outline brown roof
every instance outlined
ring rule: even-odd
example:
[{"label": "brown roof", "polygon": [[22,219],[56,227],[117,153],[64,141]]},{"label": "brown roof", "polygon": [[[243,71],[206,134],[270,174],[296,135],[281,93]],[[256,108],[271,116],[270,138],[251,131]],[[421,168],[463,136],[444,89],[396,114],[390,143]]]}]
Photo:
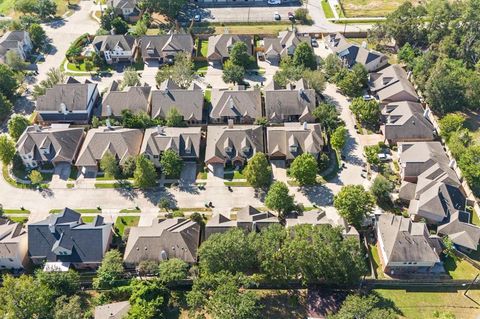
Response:
[{"label": "brown roof", "polygon": [[212,89],[211,96],[212,109],[209,116],[214,119],[219,119],[223,117],[247,117],[253,119],[261,118],[262,114],[261,92],[258,89],[248,90],[241,89],[233,90]]},{"label": "brown roof", "polygon": [[[116,89],[110,90],[104,98],[102,104],[102,110],[101,117],[107,117],[111,116],[120,117],[123,110],[129,110],[135,114],[142,112],[148,113],[149,109],[148,105],[149,103],[149,98],[151,87],[147,86],[136,86],[127,88],[123,91],[117,91]],[[118,86],[113,86],[114,88]]]},{"label": "brown roof", "polygon": [[220,34],[213,36],[209,37],[208,41],[207,60],[220,60],[229,57],[229,51],[232,46],[237,42],[245,42],[247,45],[248,54],[252,56],[252,47],[253,37],[245,35],[227,34]]},{"label": "brown roof", "polygon": [[155,127],[146,129],[140,153],[146,153],[152,155],[159,155],[166,150],[172,150],[178,153],[182,157],[194,157],[198,158],[200,155],[201,127]]}]

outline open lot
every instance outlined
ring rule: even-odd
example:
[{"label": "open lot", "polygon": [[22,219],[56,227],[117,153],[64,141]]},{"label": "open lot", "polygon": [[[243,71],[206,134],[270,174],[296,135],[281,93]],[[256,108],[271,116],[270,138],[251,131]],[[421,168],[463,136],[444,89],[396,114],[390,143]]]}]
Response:
[{"label": "open lot", "polygon": [[[344,13],[347,18],[358,17],[382,17],[393,11],[401,5],[405,0],[340,0]],[[412,3],[417,4],[421,2],[417,0],[411,0]]]},{"label": "open lot", "polygon": [[[10,16],[14,17],[18,17],[19,13],[14,11],[15,0],[0,0],[0,12],[1,14]],[[57,5],[57,16],[61,16],[66,13],[68,9],[68,5],[67,1],[61,0],[54,0]],[[69,1],[70,5],[74,5],[78,4],[80,0],[73,0]]]}]

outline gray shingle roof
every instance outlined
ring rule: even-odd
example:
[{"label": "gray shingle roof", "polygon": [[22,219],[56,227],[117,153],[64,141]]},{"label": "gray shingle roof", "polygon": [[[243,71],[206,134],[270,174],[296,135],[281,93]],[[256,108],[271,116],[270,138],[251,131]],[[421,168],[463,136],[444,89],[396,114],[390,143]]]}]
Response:
[{"label": "gray shingle roof", "polygon": [[27,237],[27,233],[22,223],[16,223],[9,221],[8,222],[0,225],[0,253],[1,259],[11,258],[12,259],[16,259],[18,254],[20,257],[22,250],[21,243],[26,241]]},{"label": "gray shingle roof", "polygon": [[437,163],[444,172],[451,171],[449,167],[450,162],[441,143],[439,142],[403,142],[398,144],[399,161],[402,167],[402,176],[418,177],[422,173]]},{"label": "gray shingle roof", "polygon": [[264,43],[263,47],[266,55],[277,55],[282,57],[288,55],[288,49],[294,50],[301,42],[306,42],[311,46],[310,38],[306,36],[298,36],[295,32],[291,31],[283,31],[279,33],[278,37],[274,38],[264,38]]},{"label": "gray shingle roof", "polygon": [[19,42],[23,42],[25,38],[28,33],[25,31],[7,31],[0,39],[0,55],[4,56],[8,50],[18,48],[19,44]]},{"label": "gray shingle roof", "polygon": [[152,118],[165,118],[171,108],[175,107],[184,118],[187,121],[202,121],[203,116],[204,96],[201,88],[195,85],[191,85],[189,89],[182,89],[170,80],[166,80],[161,85],[159,90],[152,90],[151,95],[151,112]]},{"label": "gray shingle roof", "polygon": [[375,73],[370,73],[370,90],[374,93],[378,95],[379,100],[383,103],[405,101],[410,101],[414,102],[418,101],[418,96],[413,86],[408,79],[407,74],[403,68],[399,65],[395,64]]},{"label": "gray shingle roof", "polygon": [[205,161],[207,164],[218,163],[224,163],[226,159],[243,161],[250,158],[257,152],[264,152],[263,137],[262,127],[258,125],[236,125],[231,128],[227,126],[211,126],[213,125],[207,127],[207,141],[205,157]]},{"label": "gray shingle roof", "polygon": [[76,163],[77,166],[96,166],[105,153],[109,152],[116,156],[120,161],[121,163],[130,156],[134,156],[139,154],[140,149],[143,138],[143,132],[139,129],[133,129],[118,127],[114,127],[110,128],[106,127],[100,127],[98,128],[89,130],[78,156]]},{"label": "gray shingle roof", "polygon": [[328,217],[325,211],[319,210],[312,210],[299,213],[292,213],[286,216],[286,227],[292,227],[296,225],[306,224],[313,225],[330,225],[333,227],[342,227],[344,235],[348,236],[352,236],[359,237],[358,231],[354,227],[349,225],[342,217],[338,216],[338,219],[334,220],[334,219]]},{"label": "gray shingle roof", "polygon": [[194,46],[193,39],[190,34],[185,34],[174,33],[170,34],[153,36],[146,35],[137,40],[139,46],[141,50],[141,54],[143,59],[155,58],[159,58],[163,56],[163,54],[175,54],[179,52],[185,52],[189,54],[192,54]]},{"label": "gray shingle roof", "polygon": [[200,155],[201,127],[154,127],[146,130],[141,148],[140,153],[146,153],[150,155],[159,155],[166,150],[173,150],[179,154],[182,158],[187,157],[194,157],[198,158]]},{"label": "gray shingle roof", "polygon": [[66,84],[58,84],[51,88],[47,89],[46,94],[37,98],[36,108],[38,112],[47,111],[62,111],[62,104],[64,104],[67,111],[86,111],[87,109],[89,100],[95,90],[96,90],[97,84],[89,83],[68,83]]},{"label": "gray shingle roof", "polygon": [[143,260],[153,260],[162,261],[168,258],[178,258],[190,263],[196,262],[197,258],[197,250],[199,245],[200,235],[200,226],[196,223],[190,220],[182,218],[174,218],[163,220],[154,220],[152,226],[147,226],[131,227],[124,257],[125,264],[137,264]]},{"label": "gray shingle roof", "polygon": [[449,239],[456,245],[464,247],[468,249],[477,250],[478,245],[480,238],[480,227],[470,224],[469,224],[467,220],[462,220],[461,215],[466,213],[458,211],[450,216],[449,222],[443,225],[439,226],[437,230],[439,234],[444,235],[448,235]]},{"label": "gray shingle roof", "polygon": [[220,34],[213,36],[209,37],[208,41],[207,60],[219,60],[224,59],[229,57],[229,51],[232,46],[237,42],[245,42],[247,45],[247,53],[252,56],[252,49],[253,37],[245,35],[227,34]]},{"label": "gray shingle roof", "polygon": [[103,305],[95,307],[95,311],[94,316],[95,319],[124,319],[126,316],[131,306],[130,305],[129,301],[124,301],[120,302],[116,302]]},{"label": "gray shingle roof", "polygon": [[302,121],[312,122],[316,120],[311,113],[316,107],[316,95],[314,90],[309,88],[305,81],[302,78],[293,85],[288,85],[286,89],[280,88],[272,81],[265,89],[265,112],[268,120],[274,122],[283,122],[290,117],[298,117],[298,121],[304,122]]},{"label": "gray shingle roof", "polygon": [[[37,161],[50,161],[54,163],[63,162],[72,163],[79,149],[84,137],[84,132],[83,128],[70,128],[68,124],[64,125],[53,124],[52,126],[42,128],[38,126],[29,126],[20,137],[15,147],[20,155],[28,154],[33,152],[33,159]],[[42,149],[46,149],[50,151],[46,154],[40,151]]]},{"label": "gray shingle roof", "polygon": [[297,156],[303,153],[309,153],[317,157],[321,151],[324,144],[322,136],[321,126],[317,123],[313,124],[306,124],[306,128],[302,123],[285,123],[284,126],[277,127],[273,126],[267,128],[267,136],[268,156],[284,156],[289,160],[293,159]]},{"label": "gray shingle roof", "polygon": [[428,231],[424,223],[414,223],[408,218],[387,213],[380,215],[377,224],[379,239],[383,244],[383,248],[385,252],[387,260],[387,265],[392,262],[399,263],[407,262],[428,263],[432,265],[440,262],[439,255],[440,252],[436,252],[431,239],[429,238]]},{"label": "gray shingle roof", "polygon": [[100,52],[109,51],[114,51],[117,46],[125,51],[133,51],[135,40],[134,36],[128,35],[105,35],[103,36],[96,36],[92,43],[95,48]]},{"label": "gray shingle roof", "polygon": [[214,119],[219,119],[223,117],[240,117],[254,119],[260,118],[262,115],[261,93],[259,89],[247,90],[240,89],[232,90],[212,89],[211,96],[212,109],[209,116]]},{"label": "gray shingle roof", "polygon": [[[100,263],[108,247],[108,243],[104,245],[104,238],[109,238],[112,231],[112,223],[103,223],[103,218],[98,215],[92,223],[83,223],[80,214],[70,209],[65,208],[62,213],[49,215],[46,219],[28,225],[28,243],[29,253],[32,258],[42,258],[49,262],[55,262],[57,261],[79,263]],[[57,248],[70,250],[72,254],[63,254],[53,251]]]},{"label": "gray shingle roof", "polygon": [[148,113],[149,109],[149,99],[151,87],[147,86],[136,86],[134,87],[129,87],[125,90],[121,91],[117,91],[116,89],[109,91],[104,98],[102,104],[102,111],[101,116],[104,117],[112,116],[120,118],[122,110],[126,109],[135,114],[142,112]]}]

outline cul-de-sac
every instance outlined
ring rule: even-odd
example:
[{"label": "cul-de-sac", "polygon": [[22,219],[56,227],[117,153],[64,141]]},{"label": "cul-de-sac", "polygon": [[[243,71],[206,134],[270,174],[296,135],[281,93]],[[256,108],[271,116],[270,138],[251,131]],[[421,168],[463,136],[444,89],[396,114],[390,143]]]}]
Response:
[{"label": "cul-de-sac", "polygon": [[480,319],[480,48],[480,0],[0,0],[0,319],[397,319],[403,318]]}]

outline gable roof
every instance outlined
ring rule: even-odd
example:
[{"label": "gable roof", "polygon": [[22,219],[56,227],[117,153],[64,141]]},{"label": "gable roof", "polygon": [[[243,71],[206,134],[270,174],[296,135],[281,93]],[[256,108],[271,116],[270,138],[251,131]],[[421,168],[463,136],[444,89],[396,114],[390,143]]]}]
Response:
[{"label": "gable roof", "polygon": [[18,245],[27,239],[27,233],[22,223],[15,223],[11,221],[7,221],[9,222],[0,225],[0,254],[1,258],[7,258],[16,259],[18,253],[21,248],[22,247]]},{"label": "gable roof", "polygon": [[194,45],[192,36],[190,34],[172,33],[171,34],[161,35],[146,35],[137,40],[139,45],[141,49],[141,54],[143,59],[154,58],[158,58],[162,57],[164,52],[185,52],[189,54],[193,52]]},{"label": "gable roof", "polygon": [[220,34],[213,36],[209,37],[208,42],[207,59],[223,59],[229,57],[229,49],[237,42],[243,42],[247,44],[247,53],[252,56],[252,48],[253,38],[247,35],[225,34]]},{"label": "gable roof", "polygon": [[115,89],[119,86],[113,85],[111,90],[105,96],[102,103],[102,110],[101,117],[115,116],[117,117],[121,116],[121,112],[126,109],[135,114],[141,112],[148,113],[149,96],[150,96],[151,87],[147,86],[137,86],[129,87],[122,91],[118,91]]},{"label": "gable roof", "polygon": [[118,127],[101,127],[89,130],[78,156],[76,163],[77,166],[96,166],[98,161],[103,157],[105,153],[110,152],[119,159],[121,164],[127,157],[138,155],[141,145],[143,137],[143,132],[139,129],[134,129]]},{"label": "gable roof", "polygon": [[386,263],[397,262],[395,263],[412,262],[421,262],[434,264],[440,262],[439,253],[434,248],[434,244],[428,235],[428,231],[425,224],[413,222],[408,218],[387,213],[379,216],[377,223],[378,234],[381,238],[383,245],[383,249],[386,255]]},{"label": "gable roof", "polygon": [[315,119],[311,113],[316,108],[316,95],[314,90],[309,88],[306,82],[302,79],[299,79],[294,85],[290,84],[284,89],[279,87],[272,81],[265,89],[265,110],[266,116],[269,121],[282,121],[289,116],[298,116],[300,121],[313,122]]},{"label": "gable roof", "polygon": [[102,36],[96,36],[93,41],[92,44],[96,49],[101,52],[110,51],[114,51],[118,47],[125,51],[133,51],[135,40],[134,36],[128,35],[106,35]]},{"label": "gable roof", "polygon": [[415,89],[408,79],[407,73],[405,71],[400,65],[395,64],[375,73],[370,73],[370,80],[369,87],[372,92],[378,95],[379,100],[383,103],[387,102],[410,101],[415,102],[419,99]]},{"label": "gable roof", "polygon": [[68,83],[64,84],[58,84],[46,90],[46,94],[37,98],[36,108],[38,112],[47,111],[62,111],[62,106],[65,106],[66,112],[75,111],[87,111],[90,99],[97,88],[97,84],[91,83]]},{"label": "gable roof", "polygon": [[[37,161],[49,161],[54,163],[59,162],[67,162],[72,163],[76,155],[84,136],[84,131],[82,127],[74,128],[70,128],[68,124],[54,124],[49,127],[29,126],[20,137],[16,144],[17,151],[21,154],[26,154],[33,153],[33,159]],[[40,149],[49,149],[48,153],[41,152]]]},{"label": "gable roof", "polygon": [[[100,215],[96,216],[93,222],[84,224],[79,213],[66,207],[60,214],[51,214],[45,219],[28,225],[28,245],[31,258],[44,258],[50,262],[62,261],[63,262],[88,263],[97,263],[101,261],[108,245],[104,239],[109,238],[112,230],[112,223],[105,223],[103,219]],[[64,251],[70,251],[70,253],[61,253]]]},{"label": "gable roof", "polygon": [[286,56],[288,53],[288,48],[293,47],[294,49],[302,42],[306,42],[310,47],[311,45],[310,38],[306,36],[298,36],[295,32],[291,31],[280,31],[278,37],[272,38],[263,38],[264,45],[263,46],[265,54],[270,55],[277,54],[275,55]]},{"label": "gable roof", "polygon": [[[236,214],[237,215],[236,220],[232,220],[224,215],[222,214],[216,214],[210,219],[208,221],[206,225],[206,229],[212,230],[216,228],[221,230],[228,231],[229,228],[240,227],[243,229],[250,231],[260,231],[263,227],[267,227],[272,224],[280,223],[279,219],[275,215],[270,212],[266,211],[261,211],[249,205],[240,209]],[[215,231],[211,231],[210,233],[215,233]]]},{"label": "gable roof", "polygon": [[313,124],[289,123],[284,123],[284,126],[274,127],[276,126],[267,127],[267,136],[268,156],[284,156],[288,159],[293,159],[297,156],[303,153],[309,153],[316,156],[320,153],[324,144],[321,127],[318,123]]},{"label": "gable roof", "polygon": [[[470,217],[468,213],[461,211],[457,211],[450,216],[449,222],[443,225],[438,226],[437,230],[438,234],[447,235],[449,239],[451,239],[454,244],[460,246],[464,247],[468,249],[477,250],[478,245],[480,238],[480,227],[469,223],[468,221]],[[474,214],[476,212],[471,212]]]},{"label": "gable roof", "polygon": [[342,227],[344,235],[359,237],[358,231],[354,227],[349,225],[343,218],[339,216],[335,219],[330,218],[325,211],[321,210],[310,210],[312,211],[307,211],[295,213],[292,213],[286,216],[286,227],[293,227],[297,225],[305,224],[314,225],[330,225],[333,227]]},{"label": "gable roof", "polygon": [[223,117],[248,117],[252,119],[256,119],[262,117],[261,93],[259,89],[247,90],[242,89],[232,90],[213,89],[211,93],[211,99],[212,109],[210,113],[210,118],[219,119]]},{"label": "gable roof", "polygon": [[207,142],[205,154],[205,161],[207,164],[216,163],[225,163],[225,158],[245,160],[251,157],[257,152],[264,152],[263,139],[263,134],[262,127],[258,125],[237,125],[230,128],[227,126],[222,126],[207,126]]},{"label": "gable roof", "polygon": [[420,103],[404,101],[402,102],[391,103],[385,106],[382,112],[386,118],[386,122],[382,129],[387,140],[401,141],[418,140],[434,140],[434,126],[424,115],[425,111]]},{"label": "gable roof", "polygon": [[124,319],[131,307],[129,301],[122,301],[120,302],[116,302],[103,305],[95,307],[95,311],[94,316],[95,319]]},{"label": "gable roof", "polygon": [[175,107],[186,121],[202,121],[203,117],[204,96],[202,89],[195,84],[193,84],[187,89],[181,89],[171,80],[166,80],[161,83],[159,90],[152,90],[151,95],[151,112],[152,118],[166,118],[169,110]]},{"label": "gable roof", "polygon": [[159,155],[166,150],[170,149],[178,153],[182,157],[200,157],[201,127],[154,127],[146,129],[142,145],[139,153],[146,153],[152,155]]},{"label": "gable roof", "polygon": [[108,3],[109,6],[119,10],[124,9],[135,9],[137,4],[137,1],[135,0],[109,0]]},{"label": "gable roof", "polygon": [[173,218],[164,220],[154,220],[152,226],[147,226],[131,227],[125,251],[124,260],[126,263],[135,264],[143,260],[154,260],[161,261],[170,258],[178,258],[190,263],[196,262],[200,236],[200,226],[196,223],[188,219],[180,218]]},{"label": "gable roof", "polygon": [[20,30],[16,30],[18,31],[7,31],[0,39],[0,55],[5,55],[8,50],[12,49],[17,49],[19,45],[23,42],[28,35],[28,32]]}]

